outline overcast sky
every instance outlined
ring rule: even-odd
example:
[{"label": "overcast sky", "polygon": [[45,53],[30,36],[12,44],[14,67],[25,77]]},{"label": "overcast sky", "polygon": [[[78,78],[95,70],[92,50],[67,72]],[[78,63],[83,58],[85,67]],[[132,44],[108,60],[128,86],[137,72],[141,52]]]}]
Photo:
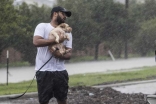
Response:
[{"label": "overcast sky", "polygon": [[[40,7],[42,4],[45,4],[52,7],[54,3],[56,3],[57,0],[14,0],[14,4],[19,4],[23,2],[23,1],[29,4],[34,4],[32,3],[37,2]],[[125,3],[125,0],[114,0],[121,3]],[[143,0],[137,0],[140,1],[145,1]]]},{"label": "overcast sky", "polygon": [[56,3],[56,0],[14,0],[14,4],[21,4],[22,2],[26,2],[28,4],[32,4],[36,2],[36,4],[37,2],[40,7],[42,4],[45,4],[49,6],[53,6],[54,3]]}]

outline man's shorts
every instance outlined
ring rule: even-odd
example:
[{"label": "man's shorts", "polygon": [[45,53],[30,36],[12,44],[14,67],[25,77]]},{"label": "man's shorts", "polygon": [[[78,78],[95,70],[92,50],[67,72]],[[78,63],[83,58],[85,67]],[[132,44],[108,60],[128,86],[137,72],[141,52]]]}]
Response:
[{"label": "man's shorts", "polygon": [[68,81],[69,79],[68,74],[66,70],[62,71],[56,71],[52,72],[48,71],[40,71],[36,73],[37,84],[38,92],[38,96],[40,104],[48,103],[51,98],[54,97],[59,101],[63,101],[67,99],[68,87]]}]

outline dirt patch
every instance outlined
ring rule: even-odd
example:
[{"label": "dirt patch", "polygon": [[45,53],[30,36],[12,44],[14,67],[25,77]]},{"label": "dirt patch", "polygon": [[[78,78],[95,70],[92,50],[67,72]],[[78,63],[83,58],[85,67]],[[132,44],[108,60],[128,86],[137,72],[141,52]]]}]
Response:
[{"label": "dirt patch", "polygon": [[[90,87],[82,86],[78,86],[80,87],[74,87],[69,89],[68,98],[68,104],[150,104],[146,101],[145,96],[147,96],[141,93],[137,94],[128,94],[120,93],[120,92],[113,89],[109,87],[103,89],[99,89]],[[2,103],[5,104],[39,104],[37,98],[21,98],[23,99],[11,100],[7,103]],[[50,100],[49,104],[57,104],[55,99],[54,98]]]},{"label": "dirt patch", "polygon": [[[69,92],[69,95],[72,95],[70,96],[69,97],[69,104],[148,104],[145,100],[145,95],[140,93],[141,94],[125,94],[121,93],[118,91],[114,90],[111,88],[98,89],[89,87],[79,87],[75,88],[71,88]],[[75,98],[77,98],[73,100],[76,100],[72,102],[72,99]]]}]

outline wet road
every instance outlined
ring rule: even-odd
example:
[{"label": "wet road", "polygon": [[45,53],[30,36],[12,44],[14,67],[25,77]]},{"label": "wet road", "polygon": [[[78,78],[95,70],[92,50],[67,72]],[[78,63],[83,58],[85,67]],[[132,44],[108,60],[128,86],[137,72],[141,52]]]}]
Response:
[{"label": "wet road", "polygon": [[137,93],[149,94],[147,95],[152,94],[156,94],[156,79],[152,80],[148,80],[140,81],[136,81],[126,82],[113,84],[103,85],[93,86],[93,87],[102,89],[108,87],[110,87],[116,90],[121,92],[122,93],[126,93],[130,94]]},{"label": "wet road", "polygon": [[154,82],[152,82],[148,83],[150,82],[137,84],[131,85],[127,85],[123,86],[113,87],[112,88],[123,93],[129,93],[130,94],[137,93],[150,94],[151,95],[152,94],[156,94],[156,81]]},{"label": "wet road", "polygon": [[[139,67],[150,66],[154,66],[156,65],[155,58],[153,57],[149,57],[145,58],[133,58],[125,60],[125,59],[113,61],[98,61],[86,62],[74,63],[70,63],[66,64],[67,72],[68,70],[69,75],[78,74],[86,73],[101,72],[108,73],[114,71],[127,71],[131,70],[135,68],[139,70]],[[34,77],[35,73],[34,66],[30,67],[10,67],[9,70],[9,76],[8,78],[9,82],[18,82],[30,80]],[[7,78],[6,72],[6,68],[2,68],[1,70],[0,68],[0,83],[6,83],[6,76]]]}]

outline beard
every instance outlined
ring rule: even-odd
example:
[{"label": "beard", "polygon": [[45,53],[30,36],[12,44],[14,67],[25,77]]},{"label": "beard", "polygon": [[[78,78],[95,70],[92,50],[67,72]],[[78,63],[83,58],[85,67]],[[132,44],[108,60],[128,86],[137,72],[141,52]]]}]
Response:
[{"label": "beard", "polygon": [[56,20],[58,24],[58,25],[62,23],[65,23],[65,18],[62,19],[59,15],[58,15]]}]

